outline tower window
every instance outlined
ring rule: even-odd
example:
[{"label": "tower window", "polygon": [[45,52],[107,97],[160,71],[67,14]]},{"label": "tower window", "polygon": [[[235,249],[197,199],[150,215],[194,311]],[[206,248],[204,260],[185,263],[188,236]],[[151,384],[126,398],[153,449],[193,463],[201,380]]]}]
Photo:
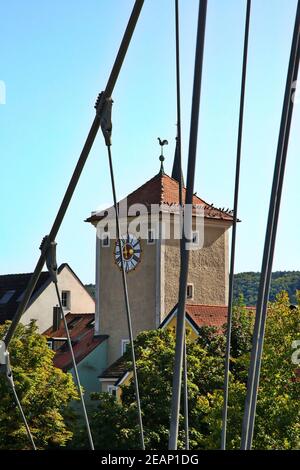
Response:
[{"label": "tower window", "polygon": [[103,233],[102,240],[102,247],[109,247],[110,245],[110,239],[109,234],[105,233],[104,235]]},{"label": "tower window", "polygon": [[199,231],[193,231],[192,234],[192,240],[193,244],[199,245]]},{"label": "tower window", "polygon": [[63,308],[68,309],[70,309],[71,301],[71,295],[70,291],[62,291],[62,297],[61,295],[62,304]]},{"label": "tower window", "polygon": [[154,229],[149,229],[148,232],[148,237],[147,241],[150,245],[155,243],[155,233]]},{"label": "tower window", "polygon": [[191,299],[192,300],[194,296],[194,288],[193,284],[188,284],[187,287],[187,299]]}]

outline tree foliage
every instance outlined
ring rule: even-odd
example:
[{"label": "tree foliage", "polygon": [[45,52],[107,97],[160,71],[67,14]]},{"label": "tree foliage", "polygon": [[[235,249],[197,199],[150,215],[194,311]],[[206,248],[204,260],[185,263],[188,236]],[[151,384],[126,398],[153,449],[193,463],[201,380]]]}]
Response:
[{"label": "tree foliage", "polygon": [[[287,294],[281,294],[275,302],[270,304],[267,324],[258,400],[254,444],[255,449],[295,449],[300,447],[300,425],[299,394],[300,384],[292,380],[295,375],[295,366],[291,360],[291,345],[293,340],[300,339],[300,307],[290,310],[290,304]],[[225,337],[213,328],[203,328],[197,342],[187,338],[190,440],[191,448],[198,449],[218,449],[220,445],[223,387]],[[146,449],[166,449],[168,441],[170,406],[175,341],[174,330],[155,330],[141,333],[136,340],[136,352],[145,435]],[[228,418],[228,449],[239,449],[252,335],[254,313],[239,304],[235,309],[233,319],[231,369]],[[139,448],[139,441],[133,382],[122,388],[122,404],[104,394],[98,395],[99,407],[94,416],[94,432],[97,447],[114,449]],[[179,448],[184,448],[183,417],[181,413],[180,418]],[[130,352],[127,351],[127,360],[130,365]]]},{"label": "tree foliage", "polygon": [[[77,399],[77,392],[71,374],[67,374],[54,367],[53,362],[54,352],[48,348],[46,338],[38,333],[36,324],[33,320],[27,327],[19,324],[10,345],[10,358],[16,389],[22,405],[37,447],[41,449],[49,447],[65,446],[72,436],[72,432],[67,428],[64,417],[64,413],[71,400]],[[10,389],[4,375],[0,374],[0,449],[30,449],[31,447],[26,434],[26,430]],[[7,330],[9,322],[0,326],[0,337],[2,338]]]}]

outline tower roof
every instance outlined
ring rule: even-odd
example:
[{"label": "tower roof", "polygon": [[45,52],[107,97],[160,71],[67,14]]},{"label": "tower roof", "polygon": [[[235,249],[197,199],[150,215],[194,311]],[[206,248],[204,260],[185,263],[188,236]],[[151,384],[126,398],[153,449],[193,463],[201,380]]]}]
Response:
[{"label": "tower roof", "polygon": [[[127,196],[127,204],[128,208],[135,204],[142,204],[150,210],[151,204],[161,205],[179,206],[179,182],[163,172],[160,172],[152,178]],[[233,215],[231,211],[216,208],[212,205],[207,203],[195,194],[193,197],[193,206],[202,206],[204,209],[204,214],[205,218],[225,221],[229,223],[233,221]],[[93,213],[86,221],[92,223],[101,220],[105,211]],[[183,186],[182,195],[182,200],[185,201],[186,192],[186,188]],[[111,208],[107,208],[108,211]]]}]

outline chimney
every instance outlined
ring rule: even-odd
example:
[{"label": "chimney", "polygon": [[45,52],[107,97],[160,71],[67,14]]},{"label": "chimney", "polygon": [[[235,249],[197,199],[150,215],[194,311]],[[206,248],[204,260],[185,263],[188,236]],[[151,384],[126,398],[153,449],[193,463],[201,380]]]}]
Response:
[{"label": "chimney", "polygon": [[55,306],[54,308],[53,306],[53,331],[57,331],[59,329],[61,317],[61,314],[59,306]]}]

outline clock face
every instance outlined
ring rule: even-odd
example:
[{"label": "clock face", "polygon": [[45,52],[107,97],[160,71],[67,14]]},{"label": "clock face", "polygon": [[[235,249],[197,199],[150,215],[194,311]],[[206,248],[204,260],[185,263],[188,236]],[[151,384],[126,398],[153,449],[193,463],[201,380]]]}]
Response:
[{"label": "clock face", "polygon": [[[121,243],[123,255],[125,271],[128,272],[136,268],[137,264],[140,262],[141,256],[141,250],[140,239],[138,239],[133,235],[131,234],[121,235]],[[122,265],[121,264],[121,256],[120,247],[118,241],[116,241],[114,253],[116,263],[121,270]]]}]

